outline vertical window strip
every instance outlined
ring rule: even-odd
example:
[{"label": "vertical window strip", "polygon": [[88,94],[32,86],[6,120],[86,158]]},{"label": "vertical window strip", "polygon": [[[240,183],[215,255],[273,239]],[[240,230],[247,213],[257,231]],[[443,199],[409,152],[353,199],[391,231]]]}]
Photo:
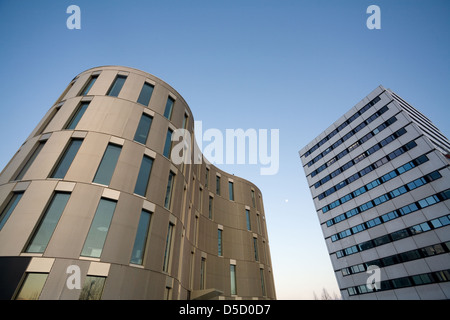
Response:
[{"label": "vertical window strip", "polygon": [[44,146],[46,142],[47,141],[40,141],[38,145],[29,158],[25,163],[25,164],[22,168],[17,175],[14,180],[22,180],[24,176],[35,160]]},{"label": "vertical window strip", "polygon": [[81,145],[83,140],[81,139],[72,139],[69,144],[59,161],[53,172],[50,177],[53,178],[63,179],[64,178],[72,163]]},{"label": "vertical window strip", "polygon": [[13,195],[6,206],[3,210],[0,215],[0,231],[6,223],[12,213],[16,207],[23,195],[23,192],[17,192],[19,193],[14,193]]},{"label": "vertical window strip", "polygon": [[115,169],[121,152],[122,147],[118,145],[112,144],[108,144],[95,176],[92,182],[98,183],[104,185],[109,185]]}]

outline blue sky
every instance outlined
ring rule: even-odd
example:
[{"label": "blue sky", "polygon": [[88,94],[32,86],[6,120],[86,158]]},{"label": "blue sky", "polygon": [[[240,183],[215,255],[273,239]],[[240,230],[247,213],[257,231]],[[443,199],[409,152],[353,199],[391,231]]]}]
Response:
[{"label": "blue sky", "polygon": [[[197,120],[202,121],[203,129],[280,129],[280,168],[278,174],[271,176],[259,175],[259,165],[220,165],[222,169],[254,182],[263,193],[277,294],[279,299],[312,299],[314,291],[319,295],[323,288],[338,293],[338,289],[299,157],[297,152],[380,84],[394,91],[430,118],[445,135],[449,136],[450,113],[446,97],[450,87],[450,2],[446,0],[417,1],[413,0],[344,0],[340,1],[310,0],[257,0],[226,1],[222,0],[108,1],[40,1],[0,0],[0,93],[2,98],[0,102],[0,168],[4,167],[74,76],[89,68],[104,65],[120,65],[132,67],[151,73],[169,83],[185,98]],[[70,30],[66,28],[67,8],[72,3],[81,8],[81,30]],[[366,27],[367,7],[374,4],[381,8],[381,30],[370,30]]]}]

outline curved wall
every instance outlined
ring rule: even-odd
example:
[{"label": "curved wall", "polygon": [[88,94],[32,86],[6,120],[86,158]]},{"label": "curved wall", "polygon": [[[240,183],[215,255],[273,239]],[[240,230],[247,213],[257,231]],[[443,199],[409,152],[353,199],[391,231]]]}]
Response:
[{"label": "curved wall", "polygon": [[[8,277],[10,291],[2,294],[14,298],[23,298],[33,277],[42,277],[43,286],[34,299],[69,299],[90,298],[113,299],[276,299],[267,232],[261,192],[254,184],[205,163],[175,165],[165,154],[167,131],[185,127],[193,135],[193,116],[185,100],[165,82],[145,72],[125,67],[106,66],[87,70],[77,76],[47,113],[0,175],[0,269],[19,259],[25,261],[22,277]],[[168,98],[173,100],[172,112],[168,120],[166,110]],[[230,182],[234,191],[234,200],[230,200]],[[77,271],[79,276],[81,289],[76,287]],[[215,189],[219,180],[220,192]]]}]

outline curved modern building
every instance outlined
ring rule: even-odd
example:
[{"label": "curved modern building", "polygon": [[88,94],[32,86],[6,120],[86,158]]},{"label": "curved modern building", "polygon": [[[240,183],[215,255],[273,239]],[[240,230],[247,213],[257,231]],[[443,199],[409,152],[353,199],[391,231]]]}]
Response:
[{"label": "curved modern building", "polygon": [[[165,82],[147,73],[127,67],[105,66],[87,70],[75,77],[0,174],[0,299],[276,299],[265,216],[261,192],[254,184],[220,170],[203,159],[201,165],[171,162],[172,136],[177,129],[183,128],[188,131],[194,144],[194,123],[191,111],[184,99]],[[194,164],[194,153],[189,157]]]}]

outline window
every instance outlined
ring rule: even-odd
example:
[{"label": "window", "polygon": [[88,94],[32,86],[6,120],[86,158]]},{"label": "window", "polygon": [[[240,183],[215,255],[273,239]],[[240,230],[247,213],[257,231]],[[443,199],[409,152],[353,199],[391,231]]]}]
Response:
[{"label": "window", "polygon": [[145,82],[142,88],[138,99],[137,102],[143,105],[148,106],[154,87],[148,83],[146,82]]},{"label": "window", "polygon": [[251,190],[251,194],[253,207],[256,207],[255,198],[255,191],[253,190]]},{"label": "window", "polygon": [[202,257],[201,259],[200,274],[200,290],[206,289],[205,288],[205,280],[206,272],[205,274],[206,262],[206,258]]},{"label": "window", "polygon": [[95,175],[93,182],[105,185],[109,185],[119,157],[122,147],[114,144],[108,144],[108,145]]},{"label": "window", "polygon": [[233,182],[229,182],[229,200],[234,201],[234,189]]},{"label": "window", "polygon": [[170,257],[172,241],[174,224],[170,223],[169,222],[168,229],[166,239],[166,244],[164,253],[163,270],[164,272],[168,272],[169,266]]},{"label": "window", "polygon": [[208,186],[209,180],[209,170],[210,169],[206,168],[205,184],[205,188],[209,187]]},{"label": "window", "polygon": [[26,253],[43,253],[45,250],[60,218],[65,208],[70,196],[68,193],[56,192],[52,198],[51,201],[42,217],[38,227],[34,233],[26,249]]},{"label": "window", "polygon": [[84,282],[79,299],[80,300],[100,300],[103,290],[106,278],[105,277],[93,276],[86,276],[85,282]]},{"label": "window", "polygon": [[86,85],[80,93],[81,96],[83,96],[87,95],[90,90],[97,79],[98,77],[98,75],[94,75],[93,77],[92,75]]},{"label": "window", "polygon": [[230,272],[231,288],[230,286],[231,291],[230,293],[231,295],[235,295],[237,294],[236,279],[236,265],[230,264]]},{"label": "window", "polygon": [[72,139],[69,144],[63,155],[60,159],[54,171],[51,176],[51,178],[54,178],[63,179],[67,172],[81,145],[83,140],[81,139]]},{"label": "window", "polygon": [[171,199],[173,186],[175,174],[171,171],[170,171],[168,179],[168,185],[167,183],[166,193],[165,197],[164,206],[166,209],[170,209]]},{"label": "window", "polygon": [[26,173],[42,149],[45,144],[46,141],[41,141],[31,155],[16,177],[15,178],[14,180],[22,180],[23,177]]},{"label": "window", "polygon": [[23,191],[19,193],[14,193],[12,197],[8,202],[8,203],[1,213],[0,216],[0,230],[2,229],[9,217],[12,213],[23,195]]},{"label": "window", "polygon": [[170,154],[172,146],[172,138],[173,130],[172,130],[169,128],[167,132],[165,144],[163,152],[163,154],[166,158],[170,158]]},{"label": "window", "polygon": [[255,261],[259,261],[258,248],[258,243],[256,242],[258,242],[257,238],[254,237],[253,239],[254,255]]},{"label": "window", "polygon": [[122,75],[118,75],[114,81],[107,94],[109,96],[117,97],[118,96],[127,77]]},{"label": "window", "polygon": [[251,228],[250,212],[247,208],[245,211],[246,215],[246,220],[247,230],[249,230],[250,232]]},{"label": "window", "polygon": [[99,258],[101,255],[106,238],[112,219],[116,206],[116,201],[111,200],[103,198],[101,198],[95,214],[83,248],[80,256]]},{"label": "window", "polygon": [[19,291],[15,297],[15,300],[38,300],[44,285],[47,279],[48,274],[44,273],[27,273],[22,285]]},{"label": "window", "polygon": [[262,296],[266,296],[265,284],[264,277],[264,269],[260,268],[260,277],[262,293]]},{"label": "window", "polygon": [[138,226],[131,257],[130,263],[139,265],[143,265],[143,259],[146,247],[147,240],[148,234],[151,218],[151,213],[142,209],[139,221]]},{"label": "window", "polygon": [[74,130],[77,125],[87,109],[89,105],[89,102],[84,102],[80,104],[75,113],[72,117],[65,129],[70,130]]},{"label": "window", "polygon": [[216,176],[216,194],[220,195],[220,176]]},{"label": "window", "polygon": [[173,108],[175,100],[171,97],[169,96],[167,100],[164,113],[164,117],[165,117],[170,120],[172,115]]},{"label": "window", "polygon": [[183,119],[182,127],[183,129],[187,129],[188,121],[189,116],[185,113]]},{"label": "window", "polygon": [[153,118],[150,116],[144,113],[142,115],[139,123],[134,137],[134,141],[144,144],[146,144],[149,133]]},{"label": "window", "polygon": [[141,164],[136,184],[134,191],[134,193],[142,196],[145,197],[149,181],[151,171],[153,162],[153,159],[145,155],[144,154]]},{"label": "window", "polygon": [[209,196],[209,207],[208,209],[209,219],[212,219],[213,213],[213,197]]},{"label": "window", "polygon": [[222,238],[222,232],[224,232],[220,229],[218,229],[218,255],[221,256],[223,255]]}]

